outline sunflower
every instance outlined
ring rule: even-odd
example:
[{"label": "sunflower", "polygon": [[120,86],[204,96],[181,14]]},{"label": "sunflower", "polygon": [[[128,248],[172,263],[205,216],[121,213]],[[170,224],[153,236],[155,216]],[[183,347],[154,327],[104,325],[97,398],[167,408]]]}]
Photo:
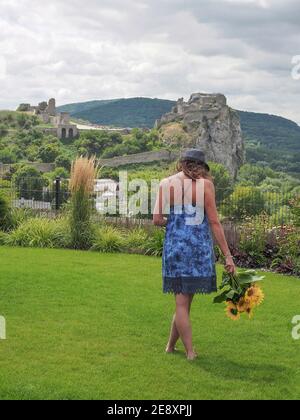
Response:
[{"label": "sunflower", "polygon": [[254,285],[248,289],[246,293],[245,298],[250,301],[251,305],[256,306],[257,306],[261,305],[265,297],[263,292],[258,286]]},{"label": "sunflower", "polygon": [[253,306],[252,308],[251,306],[247,308],[246,311],[245,311],[249,318],[250,319],[252,318],[254,313],[253,312]]},{"label": "sunflower", "polygon": [[247,312],[248,309],[252,307],[251,301],[247,298],[245,297],[241,297],[237,305],[237,308],[240,313],[243,313]]},{"label": "sunflower", "polygon": [[236,305],[231,301],[227,301],[226,304],[226,313],[229,318],[235,321],[239,320],[240,318],[240,314],[238,309]]}]

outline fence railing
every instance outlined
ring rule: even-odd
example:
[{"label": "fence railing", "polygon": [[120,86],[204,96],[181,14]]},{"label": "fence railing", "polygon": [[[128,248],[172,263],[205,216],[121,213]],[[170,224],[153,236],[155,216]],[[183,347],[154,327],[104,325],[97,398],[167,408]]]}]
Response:
[{"label": "fence railing", "polygon": [[[233,192],[226,189],[216,188],[216,193],[217,205],[221,220],[225,223],[231,223],[240,224],[249,221],[260,223],[267,227],[273,227],[292,224],[294,219],[293,209],[297,195],[287,191],[263,192],[257,188],[247,187],[240,187]],[[70,198],[69,181],[65,179],[57,178],[53,180],[45,180],[42,178],[22,178],[11,181],[0,178],[0,189],[10,200],[13,208],[24,209],[29,209],[38,214],[48,215],[51,217],[61,211]],[[111,214],[107,215],[107,221],[113,223],[120,224],[129,224],[146,225],[152,216],[151,204],[149,204],[149,210],[147,214],[136,214],[131,217],[123,216],[116,214]],[[97,217],[97,201],[100,196],[96,189],[91,201],[95,209],[95,213],[94,217]],[[150,196],[148,202],[151,203]]]}]

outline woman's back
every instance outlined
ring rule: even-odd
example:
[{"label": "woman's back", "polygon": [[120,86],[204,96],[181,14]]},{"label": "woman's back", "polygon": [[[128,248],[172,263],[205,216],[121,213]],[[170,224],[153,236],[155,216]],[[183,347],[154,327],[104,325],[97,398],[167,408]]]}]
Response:
[{"label": "woman's back", "polygon": [[204,200],[205,194],[205,180],[203,179],[193,180],[187,177],[183,173],[179,173],[164,180],[161,185],[162,189],[162,205],[164,214],[169,215],[173,214],[178,215],[184,215],[187,217],[187,221],[191,222],[192,215],[197,218],[193,221],[199,224],[203,222],[205,214],[205,204]]}]

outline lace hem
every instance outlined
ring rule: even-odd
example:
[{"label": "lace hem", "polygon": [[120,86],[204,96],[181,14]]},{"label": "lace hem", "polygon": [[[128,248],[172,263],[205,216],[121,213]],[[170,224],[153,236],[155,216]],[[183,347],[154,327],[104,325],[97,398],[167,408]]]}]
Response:
[{"label": "lace hem", "polygon": [[175,278],[169,277],[163,277],[163,292],[166,294],[209,294],[217,292],[217,281],[216,276],[212,276],[208,277],[179,277]]}]

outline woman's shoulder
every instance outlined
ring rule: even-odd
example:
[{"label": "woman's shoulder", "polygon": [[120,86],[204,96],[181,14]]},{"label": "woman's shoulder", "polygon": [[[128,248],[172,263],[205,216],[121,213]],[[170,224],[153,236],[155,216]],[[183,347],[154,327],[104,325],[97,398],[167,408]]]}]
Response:
[{"label": "woman's shoulder", "polygon": [[205,187],[210,188],[214,188],[214,184],[212,180],[205,178],[204,179],[204,183]]},{"label": "woman's shoulder", "polygon": [[161,181],[161,185],[166,185],[171,183],[175,181],[182,180],[182,173],[179,173],[175,174],[165,178]]}]

